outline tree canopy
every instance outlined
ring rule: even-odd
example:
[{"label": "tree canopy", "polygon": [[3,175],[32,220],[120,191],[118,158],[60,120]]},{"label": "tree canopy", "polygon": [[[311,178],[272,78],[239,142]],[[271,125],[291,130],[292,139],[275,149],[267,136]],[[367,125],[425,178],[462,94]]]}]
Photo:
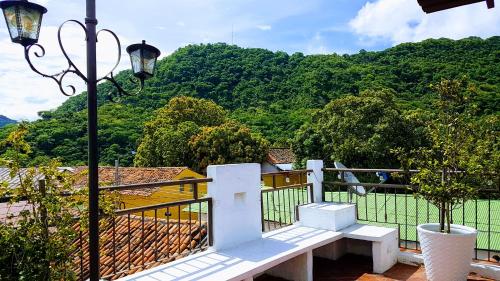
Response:
[{"label": "tree canopy", "polygon": [[[440,39],[431,39],[416,43],[406,43],[378,52],[361,51],[352,55],[304,55],[300,53],[291,54],[252,48],[247,49],[221,43],[215,44],[188,45],[159,61],[155,77],[148,81],[141,95],[124,97],[118,104],[108,98],[107,94],[114,91],[112,85],[105,83],[98,85],[99,118],[99,147],[101,164],[113,164],[119,157],[121,165],[133,165],[133,152],[137,150],[145,131],[144,125],[154,117],[155,111],[164,107],[173,97],[186,96],[211,100],[227,111],[227,117],[247,126],[255,133],[259,133],[273,145],[286,146],[290,144],[296,133],[303,124],[312,121],[313,114],[332,101],[348,95],[358,96],[365,91],[389,90],[393,92],[394,103],[402,114],[409,111],[424,117],[435,110],[432,102],[438,98],[428,85],[438,83],[442,78],[453,79],[466,76],[472,85],[476,86],[478,94],[474,99],[480,116],[498,115],[500,106],[500,36],[487,39],[472,37],[460,40]],[[87,156],[86,115],[86,92],[70,98],[55,110],[40,112],[41,119],[31,123],[27,140],[33,148],[32,164],[42,162],[48,158],[58,157],[65,165],[76,165],[85,164]],[[119,83],[129,90],[133,90],[128,78],[130,71],[123,71],[116,76]],[[2,131],[7,129],[0,129],[0,136],[6,136]],[[429,112],[424,114],[417,114],[420,111]],[[184,116],[175,116],[181,120]],[[194,110],[191,114],[199,115]]]},{"label": "tree canopy", "polygon": [[196,160],[194,168],[201,171],[209,165],[237,163],[261,163],[265,160],[269,146],[268,142],[260,136],[252,133],[248,128],[236,122],[232,121],[216,127],[207,127],[203,128],[202,132],[191,139],[190,145]]},{"label": "tree canopy", "polygon": [[226,122],[228,113],[220,106],[209,100],[186,97],[175,97],[164,107],[158,110],[154,119],[146,124],[144,136],[136,154],[134,162],[136,166],[187,166],[202,172],[209,164],[219,164],[236,163],[247,161],[260,161],[264,158],[267,151],[268,143],[261,137],[252,133],[248,128],[233,121]]},{"label": "tree canopy", "polygon": [[312,122],[303,125],[294,139],[293,148],[297,158],[303,162],[311,157],[325,160],[331,165],[335,161],[340,161],[351,167],[366,167],[381,168],[390,165],[394,166],[399,161],[389,152],[398,147],[410,148],[416,146],[418,139],[409,122],[403,117],[402,113],[396,106],[394,93],[390,91],[380,91],[366,90],[358,96],[347,96],[331,101],[325,108],[314,115]]},{"label": "tree canopy", "polygon": [[154,119],[145,124],[144,135],[140,144],[134,160],[135,165],[140,166],[187,166],[191,167],[196,163],[189,146],[190,139],[201,131],[202,127],[209,126],[217,126],[222,124],[226,120],[227,112],[220,106],[209,100],[202,99],[198,99],[191,97],[175,97],[164,107],[158,110]]}]

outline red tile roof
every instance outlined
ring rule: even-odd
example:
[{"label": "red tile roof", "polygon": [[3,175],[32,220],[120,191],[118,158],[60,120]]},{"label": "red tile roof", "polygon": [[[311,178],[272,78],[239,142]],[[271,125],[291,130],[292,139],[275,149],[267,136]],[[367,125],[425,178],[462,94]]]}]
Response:
[{"label": "red tile roof", "polygon": [[[120,216],[115,218],[115,233],[113,241],[113,227],[112,220],[105,222],[101,220],[100,245],[100,271],[101,277],[110,280],[116,279],[181,258],[191,253],[195,253],[207,248],[207,230],[206,223],[193,220],[181,220],[173,219],[169,220],[157,218],[156,224],[153,218],[144,217],[144,227],[141,217],[130,215],[130,229],[127,216]],[[74,253],[73,263],[75,272],[80,275],[80,268],[83,267],[83,280],[87,280],[89,274],[88,270],[89,256],[87,238],[89,233],[85,230],[82,234],[83,240],[78,239],[74,242],[75,248],[83,250]],[[83,252],[83,259],[79,258]],[[78,229],[78,224],[74,227]]]},{"label": "red tile roof", "polygon": [[290,164],[295,162],[295,156],[291,149],[287,148],[270,148],[268,154],[267,161],[272,164]]},{"label": "red tile roof", "polygon": [[0,223],[7,224],[11,224],[16,225],[21,218],[21,216],[20,215],[22,211],[31,211],[33,207],[33,205],[28,203],[27,201],[21,201],[12,204],[9,202],[4,203],[0,203]]},{"label": "red tile roof", "polygon": [[[173,180],[177,176],[183,171],[189,168],[185,167],[163,167],[147,168],[125,167],[120,167],[118,170],[118,184],[125,185],[131,184],[148,183],[167,181]],[[117,169],[114,167],[99,167],[99,181],[101,186],[112,185],[116,185],[116,175]],[[76,178],[75,186],[85,186],[87,183],[87,167],[77,167],[75,170]],[[120,191],[121,194],[145,196],[149,196],[161,187],[156,188],[147,188],[141,189]]]}]

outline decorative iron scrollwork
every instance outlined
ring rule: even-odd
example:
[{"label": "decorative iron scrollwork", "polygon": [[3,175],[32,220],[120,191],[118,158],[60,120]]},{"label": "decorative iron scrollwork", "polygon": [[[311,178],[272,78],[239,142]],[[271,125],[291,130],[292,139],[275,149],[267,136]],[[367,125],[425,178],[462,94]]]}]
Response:
[{"label": "decorative iron scrollwork", "polygon": [[[62,94],[66,96],[73,96],[76,92],[76,87],[70,84],[65,85],[64,80],[67,76],[69,74],[75,75],[79,77],[87,84],[88,79],[70,58],[63,44],[61,36],[61,32],[64,26],[68,23],[75,23],[82,28],[85,34],[85,41],[88,41],[87,30],[84,24],[76,20],[67,20],[59,26],[57,35],[60,48],[63,55],[66,59],[68,66],[63,71],[52,74],[46,74],[36,68],[32,60],[31,55],[33,55],[37,58],[42,58],[45,56],[46,52],[43,46],[38,43],[24,47],[24,51],[25,59],[33,71],[43,77],[52,79],[58,86]],[[122,52],[121,51],[121,44],[117,35],[112,31],[108,29],[102,29],[97,32],[96,36],[104,32],[111,34],[117,45],[117,59],[112,69],[104,76],[97,79],[97,82],[106,81],[110,82],[116,89],[119,97],[130,95],[114,78],[114,72],[120,64]],[[144,80],[137,81],[134,79],[130,78],[130,81],[138,86],[138,90],[134,94],[140,93],[144,88]]]}]

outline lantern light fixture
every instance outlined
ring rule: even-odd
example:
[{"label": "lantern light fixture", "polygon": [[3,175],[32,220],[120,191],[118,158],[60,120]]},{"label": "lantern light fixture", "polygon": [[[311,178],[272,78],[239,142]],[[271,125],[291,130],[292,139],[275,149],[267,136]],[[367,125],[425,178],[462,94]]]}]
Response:
[{"label": "lantern light fixture", "polygon": [[8,1],[0,1],[0,8],[2,9],[12,42],[20,44],[24,46],[30,46],[38,42],[43,15],[47,12],[46,8],[40,5],[23,0],[12,0]]},{"label": "lantern light fixture", "polygon": [[[12,41],[24,46],[24,56],[30,68],[36,73],[57,83],[62,94],[70,96],[76,93],[76,87],[65,82],[66,75],[75,75],[81,78],[87,85],[88,143],[88,161],[89,171],[88,175],[89,193],[89,281],[100,281],[99,234],[99,170],[97,116],[98,111],[97,102],[97,84],[102,81],[107,81],[114,85],[119,95],[129,95],[114,78],[114,72],[119,65],[121,57],[121,45],[118,37],[113,31],[106,29],[96,30],[97,23],[96,12],[96,0],[86,0],[86,12],[85,23],[75,20],[67,20],[60,25],[57,33],[57,37],[60,49],[68,64],[63,71],[53,74],[48,74],[39,70],[32,61],[32,54],[38,59],[45,57],[45,48],[38,42],[43,16],[48,10],[43,6],[23,0],[0,0],[0,8],[3,12],[9,33]],[[139,87],[137,94],[144,90],[144,81],[154,76],[154,70],[160,51],[142,41],[142,44],[135,44],[128,47],[126,51],[130,54],[134,76],[140,80],[140,85],[135,79],[131,81]],[[65,49],[61,36],[63,26],[70,23],[79,26],[85,34],[87,62],[87,69],[86,74],[79,69],[77,65],[73,62]],[[117,46],[117,60],[113,68],[103,77],[97,77],[97,65],[96,53],[98,38],[100,33],[108,33],[115,39]],[[110,97],[115,96],[113,91]]]},{"label": "lantern light fixture", "polygon": [[133,75],[143,81],[151,78],[154,74],[157,59],[161,53],[156,47],[146,44],[145,39],[141,43],[128,46],[126,50],[130,56],[132,67]]}]

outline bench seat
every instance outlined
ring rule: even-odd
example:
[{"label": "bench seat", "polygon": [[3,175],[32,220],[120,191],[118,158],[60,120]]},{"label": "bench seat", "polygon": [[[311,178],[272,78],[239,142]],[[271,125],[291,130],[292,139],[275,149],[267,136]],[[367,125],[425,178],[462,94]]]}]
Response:
[{"label": "bench seat", "polygon": [[340,230],[344,235],[345,238],[348,238],[369,241],[376,242],[380,242],[384,241],[389,238],[395,233],[397,234],[397,230],[395,229],[370,225],[362,224],[356,224]]},{"label": "bench seat", "polygon": [[383,273],[397,263],[397,258],[399,251],[399,238],[398,231],[395,229],[362,224],[356,224],[341,230],[345,238],[354,239],[351,243],[352,246],[354,240],[371,241],[371,254],[373,261],[373,272],[378,273]]},{"label": "bench seat", "polygon": [[229,280],[250,280],[254,277],[283,263],[294,259],[300,256],[308,260],[306,263],[300,262],[309,268],[294,268],[306,272],[311,276],[304,276],[303,280],[312,280],[312,250],[343,238],[343,233],[295,225],[263,234],[262,238],[242,244],[236,247],[217,251],[212,249],[186,257],[182,259],[119,279],[123,281],[135,281],[202,280],[212,280],[216,281]]}]

